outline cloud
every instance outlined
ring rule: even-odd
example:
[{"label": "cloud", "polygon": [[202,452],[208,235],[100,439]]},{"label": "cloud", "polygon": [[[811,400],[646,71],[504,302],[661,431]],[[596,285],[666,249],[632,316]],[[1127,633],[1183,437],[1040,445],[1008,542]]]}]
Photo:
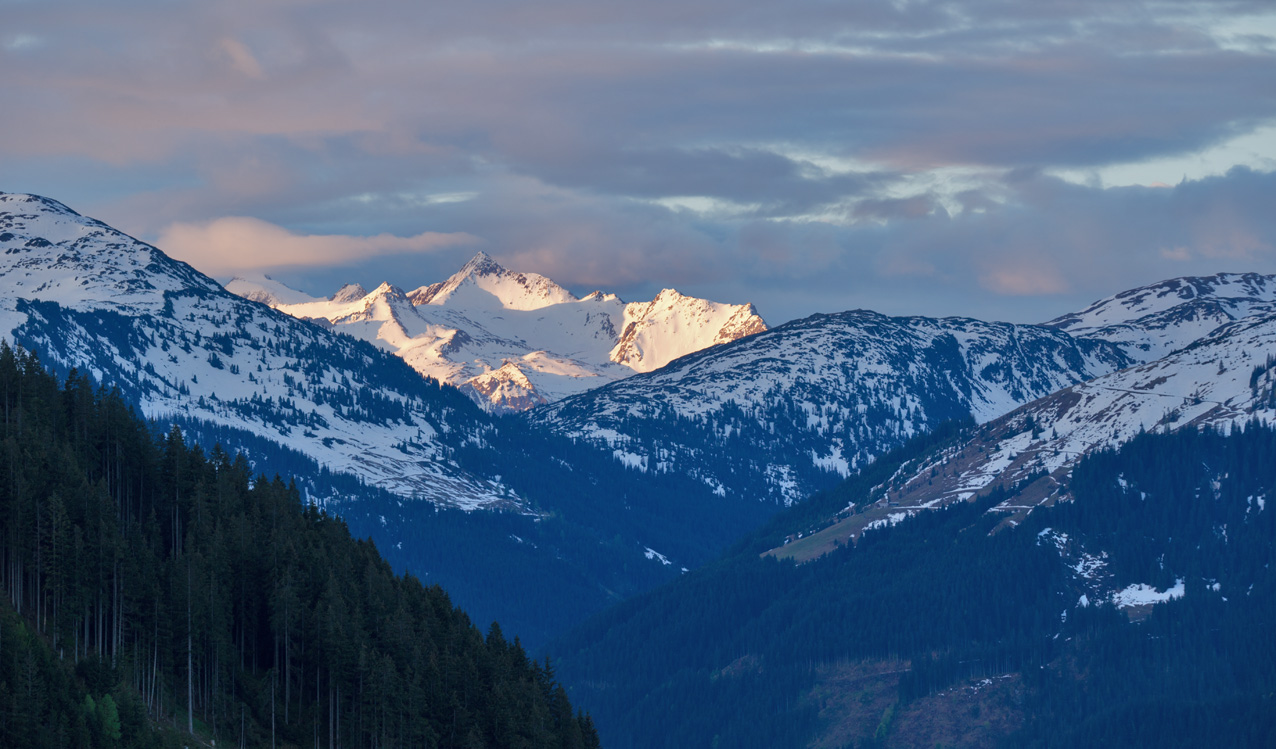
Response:
[{"label": "cloud", "polygon": [[[1276,272],[1276,225],[1268,218],[1276,140],[1260,137],[1276,123],[1271,44],[1237,37],[1274,28],[1268,1],[1007,3],[1002,0],[775,4],[754,0],[404,3],[397,0],[169,3],[68,1],[6,5],[6,29],[41,43],[0,50],[6,69],[0,80],[0,189],[49,193],[216,272],[290,266],[309,274],[383,273],[427,282],[444,276],[470,250],[422,237],[468,237],[516,269],[544,272],[584,292],[597,285],[636,297],[663,285],[757,301],[772,321],[821,310],[870,305],[889,311],[1045,319],[1047,307],[1072,304],[1166,275],[1216,271],[1218,263]],[[1104,168],[1149,162],[1211,161],[1180,184],[1176,171],[1151,178],[1174,187],[1102,189]],[[1048,177],[1068,172],[1079,185]]]},{"label": "cloud", "polygon": [[469,234],[426,232],[407,237],[382,234],[367,237],[334,235],[298,235],[276,225],[251,217],[224,217],[209,222],[171,224],[159,237],[158,246],[171,256],[184,261],[211,275],[224,275],[243,270],[257,270],[294,266],[324,266],[387,255],[431,253],[461,245],[477,244],[477,238]]},{"label": "cloud", "polygon": [[[1004,3],[968,2],[942,7],[916,3],[803,4],[782,11],[760,2],[648,3],[635,7],[553,0],[530,9],[499,2],[440,11],[371,0],[357,5],[266,2],[255,8],[212,2],[195,6],[113,2],[110,14],[85,3],[80,14],[34,4],[14,19],[51,42],[58,54],[7,71],[19,89],[5,125],[28,132],[22,149],[134,159],[166,157],[188,146],[191,139],[213,138],[232,152],[238,145],[228,134],[306,138],[316,134],[389,133],[439,149],[457,148],[563,186],[680,195],[707,193],[673,190],[668,183],[707,177],[717,190],[726,176],[752,170],[742,186],[776,174],[775,194],[795,185],[789,166],[750,149],[759,142],[802,142],[826,150],[845,149],[905,168],[957,163],[1082,166],[1197,150],[1276,116],[1276,102],[1268,94],[1270,55],[1223,50],[1194,20],[1138,3],[1069,3],[1044,13]],[[22,107],[23,99],[44,100],[45,108]]]},{"label": "cloud", "polygon": [[222,38],[219,45],[230,61],[233,68],[250,78],[261,79],[264,75],[260,64],[245,44],[238,40],[230,38]]},{"label": "cloud", "polygon": [[1014,296],[1027,296],[1049,294],[1058,294],[1068,290],[1067,284],[1057,271],[1051,268],[1028,265],[1018,267],[999,267],[990,269],[980,276],[980,280],[983,287],[1000,294]]},{"label": "cloud", "polygon": [[930,215],[938,210],[944,211],[931,196],[915,196],[906,198],[867,199],[859,202],[852,208],[851,215],[857,219],[869,219],[885,222],[898,219],[915,219]]},{"label": "cloud", "polygon": [[38,36],[20,33],[9,37],[3,42],[4,49],[12,53],[20,53],[38,49],[44,46],[45,40]]}]

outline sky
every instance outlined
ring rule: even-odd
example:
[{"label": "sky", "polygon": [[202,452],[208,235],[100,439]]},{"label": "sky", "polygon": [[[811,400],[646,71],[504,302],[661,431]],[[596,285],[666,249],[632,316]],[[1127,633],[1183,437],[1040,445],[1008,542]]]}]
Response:
[{"label": "sky", "polygon": [[866,308],[891,314],[960,315],[1019,322],[1041,322],[1125,289],[1183,275],[1276,270],[1276,4],[1269,2],[1135,2],[1103,0],[925,2],[701,0],[518,0],[453,3],[400,0],[0,0],[0,191],[44,194],[151,243],[219,279],[264,273],[309,293],[326,296],[346,282],[412,288],[443,279],[481,249],[512,270],[540,272],[582,295],[598,288],[640,302],[666,287],[724,302],[752,302],[771,325],[814,313]]}]

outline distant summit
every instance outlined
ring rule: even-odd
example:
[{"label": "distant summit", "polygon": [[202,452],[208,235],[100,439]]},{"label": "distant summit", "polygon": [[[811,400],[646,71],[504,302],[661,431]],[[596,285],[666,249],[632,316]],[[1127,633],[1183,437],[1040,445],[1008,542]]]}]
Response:
[{"label": "distant summit", "polygon": [[[641,372],[653,371],[681,356],[711,345],[727,343],[742,337],[767,330],[767,326],[751,304],[726,305],[686,296],[673,289],[663,289],[652,302],[626,305],[624,329],[610,356],[611,360]],[[703,337],[708,331],[714,331],[712,339],[704,342]]]},{"label": "distant summit", "polygon": [[461,276],[480,275],[499,275],[508,272],[486,253],[480,250],[461,269],[456,275]]},{"label": "distant summit", "polygon": [[361,299],[367,295],[367,292],[362,285],[356,283],[354,284],[348,284],[342,287],[329,300],[338,303],[346,303]]},{"label": "distant summit", "polygon": [[225,285],[225,289],[244,298],[274,307],[284,304],[293,304],[311,300],[309,296],[293,289],[267,276],[259,276],[255,278],[236,277]]},{"label": "distant summit", "polygon": [[396,353],[422,374],[457,385],[485,408],[495,412],[522,411],[641,372],[656,370],[679,357],[765,330],[767,326],[751,304],[729,305],[686,296],[667,288],[653,301],[627,304],[614,294],[596,291],[581,299],[543,274],[509,271],[484,252],[479,252],[447,279],[404,292],[386,283],[369,294],[358,284],[347,285],[327,299],[310,297],[268,280],[255,285],[238,278],[226,287],[232,292],[270,305],[297,317],[317,320]]},{"label": "distant summit", "polygon": [[579,301],[574,295],[548,278],[535,273],[519,273],[508,271],[481,250],[457,272],[443,282],[420,287],[408,295],[415,305],[443,305],[459,293],[465,300],[458,300],[460,306],[491,306],[495,304],[504,309],[533,310],[556,304]]}]

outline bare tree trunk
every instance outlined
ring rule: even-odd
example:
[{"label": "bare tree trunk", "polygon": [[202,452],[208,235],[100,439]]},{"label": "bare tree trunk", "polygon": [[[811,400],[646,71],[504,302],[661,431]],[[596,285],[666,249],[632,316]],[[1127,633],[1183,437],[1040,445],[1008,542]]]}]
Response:
[{"label": "bare tree trunk", "polygon": [[320,723],[322,714],[320,698],[320,677],[321,673],[320,668],[316,663],[315,686],[316,688],[315,693],[316,697],[315,708],[316,712],[315,723],[315,749],[319,749],[320,743]]},{"label": "bare tree trunk", "polygon": [[114,600],[112,614],[112,646],[111,661],[113,669],[117,664],[117,654],[119,649],[120,637],[120,602],[118,569],[119,565],[118,557],[114,560],[113,571],[113,598]]},{"label": "bare tree trunk", "polygon": [[291,683],[290,672],[290,621],[288,615],[288,602],[285,598],[284,633],[284,671],[285,693],[285,723],[289,723],[290,695],[290,687]]},{"label": "bare tree trunk", "polygon": [[188,620],[188,688],[188,733],[193,736],[193,659],[192,634],[193,624],[191,614],[191,576],[190,561],[188,556],[187,561],[188,574],[187,581],[188,604],[187,608]]},{"label": "bare tree trunk", "polygon": [[156,690],[158,670],[158,600],[155,601],[155,625],[153,645],[153,660],[151,676],[150,695],[150,699],[148,705],[154,709],[157,720],[159,715],[156,698]]}]

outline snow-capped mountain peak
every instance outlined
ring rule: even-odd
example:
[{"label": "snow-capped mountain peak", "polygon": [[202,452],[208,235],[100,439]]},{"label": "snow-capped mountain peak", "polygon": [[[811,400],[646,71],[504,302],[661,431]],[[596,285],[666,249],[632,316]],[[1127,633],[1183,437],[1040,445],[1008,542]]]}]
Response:
[{"label": "snow-capped mountain peak", "polygon": [[[367,295],[356,285],[348,285],[328,300],[301,296],[301,303],[273,305],[294,316],[325,321],[352,335],[397,353],[420,373],[456,385],[490,411],[519,411],[611,382],[634,373],[654,370],[678,357],[767,328],[752,306],[720,304],[665,289],[651,302],[627,304],[614,294],[595,291],[580,300],[544,275],[508,271],[481,251],[445,281],[420,287],[406,294],[387,283]],[[284,299],[284,292],[242,282],[230,289],[241,296]]]},{"label": "snow-capped mountain peak", "polygon": [[99,222],[82,216],[61,202],[37,195],[0,192],[0,209],[11,215],[25,215],[29,218],[38,216],[47,221],[61,216],[69,220],[63,226],[78,227],[85,232],[104,225]]},{"label": "snow-capped mountain peak", "polygon": [[387,298],[407,300],[406,293],[398,287],[388,282],[383,282],[371,292],[365,294],[364,298]]},{"label": "snow-capped mountain peak", "polygon": [[[722,304],[683,295],[670,287],[661,291],[652,302],[625,305],[623,332],[610,354],[610,360],[640,372],[649,372],[664,366],[674,359],[709,345],[724,343],[768,329],[751,304],[737,305]],[[716,331],[709,342],[700,342],[706,330]],[[691,345],[693,341],[701,345]]]},{"label": "snow-capped mountain peak", "polygon": [[[343,313],[332,318],[332,322],[337,323],[351,321],[399,321],[405,313],[416,317],[411,303],[402,289],[386,282],[381,284],[371,292],[347,302],[349,306]],[[334,304],[339,303],[334,296]],[[351,288],[347,285],[343,291]]]},{"label": "snow-capped mountain peak", "polygon": [[464,276],[502,275],[508,272],[486,253],[480,250],[461,268],[457,275]]},{"label": "snow-capped mountain peak", "polygon": [[357,283],[351,283],[343,286],[329,299],[337,304],[347,303],[359,300],[368,295],[368,293],[363,286]]},{"label": "snow-capped mountain peak", "polygon": [[470,392],[479,402],[500,403],[509,411],[522,411],[545,403],[546,399],[536,390],[535,386],[518,365],[513,362],[506,362],[500,368],[489,371],[468,380],[463,387],[463,391]]},{"label": "snow-capped mountain peak", "polygon": [[[86,218],[57,201],[33,195],[0,193],[0,249],[4,258],[0,271],[7,297],[52,302],[73,308],[144,309],[152,313],[163,307],[162,293],[182,289],[221,290],[217,284],[185,264],[171,259],[153,247],[129,237],[96,220]],[[0,322],[16,326],[18,319],[6,316],[7,309],[0,312]]]},{"label": "snow-capped mountain peak", "polygon": [[447,281],[418,288],[409,295],[413,303],[419,305],[443,305],[459,294],[463,299],[457,300],[466,306],[497,306],[501,308],[526,311],[538,309],[552,305],[578,301],[574,295],[548,278],[535,273],[518,273],[507,270],[481,250]]}]

